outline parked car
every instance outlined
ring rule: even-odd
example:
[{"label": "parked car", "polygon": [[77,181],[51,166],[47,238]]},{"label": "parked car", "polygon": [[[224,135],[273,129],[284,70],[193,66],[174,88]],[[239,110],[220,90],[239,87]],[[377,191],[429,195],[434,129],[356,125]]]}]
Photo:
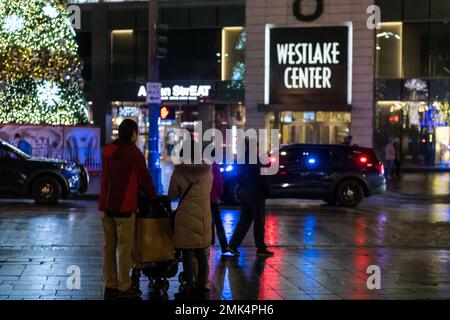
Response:
[{"label": "parked car", "polygon": [[[270,176],[273,198],[321,199],[330,204],[338,204],[348,207],[358,206],[364,197],[368,197],[386,192],[386,181],[384,175],[384,167],[371,148],[353,147],[342,145],[318,145],[293,144],[280,147],[279,157],[271,157],[271,162],[278,162],[279,170],[276,175]],[[225,185],[224,199],[226,203],[239,203],[239,186],[237,179],[239,172],[239,165],[233,164],[222,164],[221,168]]]},{"label": "parked car", "polygon": [[87,170],[82,166],[57,159],[41,158],[30,156],[8,143],[0,139],[0,194],[3,196],[20,196],[31,197],[35,199],[36,203],[43,204],[51,204],[55,203],[61,198],[67,198],[70,194],[87,192],[89,182],[89,176]]}]

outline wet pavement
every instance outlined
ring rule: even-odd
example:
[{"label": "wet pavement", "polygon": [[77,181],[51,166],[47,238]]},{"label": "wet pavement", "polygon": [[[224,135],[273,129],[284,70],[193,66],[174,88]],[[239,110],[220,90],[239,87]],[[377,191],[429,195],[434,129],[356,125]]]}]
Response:
[{"label": "wet pavement", "polygon": [[[365,200],[360,207],[353,209],[326,206],[321,201],[269,200],[266,224],[266,240],[276,253],[274,258],[256,259],[251,231],[245,240],[239,258],[221,257],[218,247],[213,248],[210,261],[211,299],[450,299],[450,204],[442,201],[423,201],[386,195],[382,197],[376,197]],[[102,299],[102,231],[100,217],[94,201],[66,201],[57,206],[38,207],[31,201],[2,199],[0,203],[0,299]],[[223,208],[222,213],[226,232],[229,239],[240,215],[237,208]],[[367,268],[371,265],[379,266],[381,273],[381,289],[370,290],[367,286]],[[69,290],[67,284],[70,274],[66,271],[71,266],[79,267],[81,274],[81,290]],[[177,292],[179,284],[176,277],[170,280],[169,300]],[[147,292],[147,279],[141,278],[144,299],[155,299]]]}]

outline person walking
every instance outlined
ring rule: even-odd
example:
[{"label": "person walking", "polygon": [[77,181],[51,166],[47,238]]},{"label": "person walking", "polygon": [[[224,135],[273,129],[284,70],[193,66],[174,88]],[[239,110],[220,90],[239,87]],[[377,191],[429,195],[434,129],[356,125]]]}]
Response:
[{"label": "person walking", "polygon": [[395,157],[393,167],[394,167],[391,174],[391,177],[396,179],[399,180],[400,180],[401,159],[401,152],[400,139],[401,138],[397,137],[393,140],[393,144],[395,151]]},{"label": "person walking", "polygon": [[389,179],[391,179],[393,170],[394,162],[396,158],[396,153],[394,143],[394,138],[390,137],[387,142],[385,147],[384,154],[385,164],[386,170],[386,174],[385,176]]},{"label": "person walking", "polygon": [[[170,181],[169,190],[169,198],[173,199],[177,198],[181,200],[175,216],[174,233],[174,245],[176,249],[181,249],[183,262],[184,285],[182,290],[174,296],[177,299],[190,299],[198,297],[201,293],[208,289],[208,267],[207,252],[211,244],[212,236],[212,221],[210,197],[213,181],[213,175],[211,171],[211,166],[206,164],[201,161],[195,161],[193,155],[190,162],[176,165]],[[193,149],[199,146],[198,144],[185,141],[183,144],[183,153],[190,144],[191,154],[194,155]],[[198,265],[195,286],[194,277],[193,254],[195,255]]]},{"label": "person walking", "polygon": [[119,139],[104,147],[102,155],[103,163],[99,204],[99,210],[103,212],[102,218],[104,237],[104,259],[103,274],[105,285],[104,299],[119,298],[138,298],[140,294],[139,289],[133,287],[130,272],[134,265],[132,256],[135,226],[135,214],[137,210],[137,202],[139,189],[151,199],[156,197],[151,177],[147,168],[145,159],[142,153],[136,146],[138,135],[138,125],[132,120],[126,119],[119,125]]},{"label": "person walking", "polygon": [[215,235],[217,231],[217,236],[221,248],[222,254],[226,254],[228,245],[220,212],[219,203],[219,199],[222,197],[224,185],[222,175],[219,166],[215,161],[212,165],[213,180],[213,184],[211,192],[211,208],[213,224],[212,227],[212,240],[211,245],[215,245]]},{"label": "person walking", "polygon": [[248,163],[250,159],[249,148],[250,144],[247,139],[245,151],[245,164],[238,166],[239,174],[238,182],[240,187],[240,203],[241,207],[240,218],[235,230],[231,238],[227,251],[236,256],[240,255],[238,248],[241,244],[251,225],[253,222],[254,235],[254,239],[257,250],[257,256],[265,257],[274,255],[274,253],[268,250],[265,241],[265,200],[270,194],[270,183],[267,176],[261,176],[261,163],[253,164]]}]

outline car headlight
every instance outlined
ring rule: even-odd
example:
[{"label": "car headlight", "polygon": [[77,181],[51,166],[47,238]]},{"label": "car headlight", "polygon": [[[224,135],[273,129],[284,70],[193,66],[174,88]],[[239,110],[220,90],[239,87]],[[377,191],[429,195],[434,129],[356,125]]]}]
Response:
[{"label": "car headlight", "polygon": [[72,163],[62,163],[59,165],[59,169],[61,170],[65,170],[72,171],[75,167],[76,166]]}]

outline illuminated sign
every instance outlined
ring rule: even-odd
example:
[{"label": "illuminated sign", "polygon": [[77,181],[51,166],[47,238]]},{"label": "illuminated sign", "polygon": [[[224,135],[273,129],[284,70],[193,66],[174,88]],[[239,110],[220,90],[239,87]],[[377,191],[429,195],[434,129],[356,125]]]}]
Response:
[{"label": "illuminated sign", "polygon": [[140,113],[140,109],[137,107],[120,106],[117,110],[118,116],[123,117],[139,117]]},{"label": "illuminated sign", "polygon": [[[161,101],[181,101],[196,100],[200,98],[209,98],[212,87],[211,85],[193,85],[187,86],[176,85],[169,87],[161,87]],[[138,97],[147,97],[147,88],[144,86],[140,86],[138,93]]]},{"label": "illuminated sign", "polygon": [[175,109],[172,107],[165,106],[163,105],[160,110],[160,116],[161,120],[174,120],[175,118]]},{"label": "illuminated sign", "polygon": [[266,72],[265,103],[280,105],[299,105],[311,107],[323,107],[329,105],[351,105],[351,49],[350,45],[351,25],[334,27],[284,27],[280,28],[268,26],[266,35],[268,39],[266,50]]}]

